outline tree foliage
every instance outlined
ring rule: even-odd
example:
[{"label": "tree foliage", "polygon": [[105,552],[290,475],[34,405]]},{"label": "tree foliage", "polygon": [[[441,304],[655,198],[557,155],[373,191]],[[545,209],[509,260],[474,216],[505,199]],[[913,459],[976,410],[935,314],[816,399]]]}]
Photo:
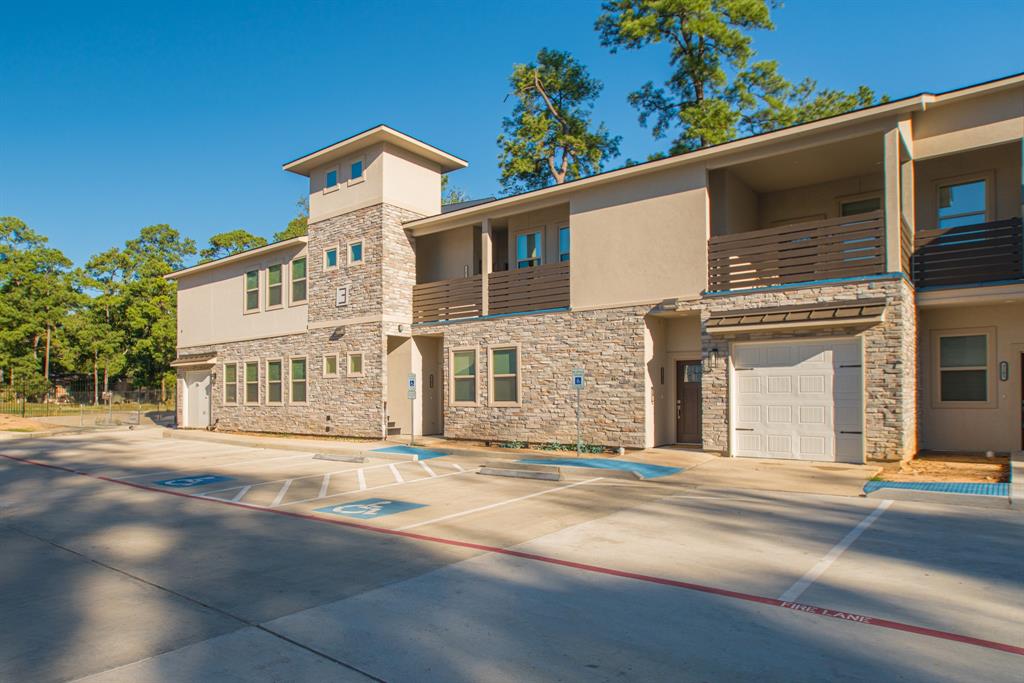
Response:
[{"label": "tree foliage", "polygon": [[296,203],[298,210],[297,216],[289,222],[285,229],[273,235],[274,241],[277,242],[300,236],[306,235],[308,231],[308,220],[309,210],[308,197],[302,196]]},{"label": "tree foliage", "polygon": [[603,87],[600,81],[591,77],[586,68],[569,53],[545,48],[539,51],[535,62],[515,65],[509,80],[516,103],[511,116],[503,120],[503,134],[498,137],[501,186],[508,193],[542,188],[554,183],[559,184],[600,171],[605,161],[618,155],[620,138],[610,134],[603,123],[593,127],[591,121],[593,106]]},{"label": "tree foliage", "polygon": [[202,249],[200,253],[202,263],[207,262],[266,245],[268,240],[260,236],[254,235],[243,229],[222,232],[209,237],[209,247]]},{"label": "tree foliage", "polygon": [[447,174],[441,175],[441,190],[442,196],[441,201],[442,205],[449,205],[464,202],[469,200],[468,194],[460,188],[450,186],[449,178]]},{"label": "tree foliage", "polygon": [[655,139],[676,133],[670,151],[674,154],[723,143],[742,135],[761,133],[873,104],[876,98],[869,88],[862,86],[852,93],[818,88],[816,82],[807,78],[794,85],[779,74],[777,62],[769,60],[750,63],[755,55],[750,32],[775,29],[769,13],[779,3],[762,0],[607,0],[595,25],[603,45],[612,49],[636,49],[655,44],[668,44],[672,73],[661,86],[649,81],[629,95],[629,101],[638,111],[641,125],[650,126]]}]

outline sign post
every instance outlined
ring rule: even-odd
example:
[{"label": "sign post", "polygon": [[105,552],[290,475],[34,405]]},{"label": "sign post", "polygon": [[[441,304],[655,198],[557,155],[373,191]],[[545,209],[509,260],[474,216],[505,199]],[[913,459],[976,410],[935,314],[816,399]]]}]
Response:
[{"label": "sign post", "polygon": [[409,373],[407,383],[407,396],[410,402],[410,446],[414,446],[415,430],[415,402],[417,394],[417,375],[414,373]]},{"label": "sign post", "polygon": [[584,369],[580,368],[574,368],[572,372],[572,382],[576,392],[576,424],[577,438],[576,451],[577,457],[581,457],[582,451],[581,420],[581,393],[584,386]]}]

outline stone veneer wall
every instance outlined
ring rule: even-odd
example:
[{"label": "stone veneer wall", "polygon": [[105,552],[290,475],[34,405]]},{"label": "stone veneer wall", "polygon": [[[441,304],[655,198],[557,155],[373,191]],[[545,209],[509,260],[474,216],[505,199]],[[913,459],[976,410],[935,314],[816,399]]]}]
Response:
[{"label": "stone veneer wall", "polygon": [[[582,399],[582,433],[584,442],[617,447],[644,448],[645,416],[644,318],[646,307],[514,316],[425,327],[417,331],[444,330],[444,431],[449,438],[576,443],[575,392],[571,384],[571,369],[582,366],[586,372],[586,386]],[[520,347],[521,405],[508,407],[489,406],[488,390],[489,348],[514,344]],[[450,352],[453,348],[478,348],[477,387],[479,406],[450,405]]]},{"label": "stone veneer wall", "polygon": [[[383,295],[384,245],[380,228],[384,212],[384,205],[379,204],[313,223],[309,227],[309,302],[308,319],[311,324],[323,321],[380,314]],[[363,262],[356,265],[348,265],[348,243],[359,240],[363,241]],[[338,247],[338,269],[326,270],[323,251],[330,247]],[[349,286],[349,304],[343,307],[336,306],[335,293],[338,286]]]},{"label": "stone veneer wall", "polygon": [[383,248],[383,296],[382,305],[384,313],[401,317],[412,323],[412,302],[413,288],[416,283],[416,261],[414,239],[403,228],[403,222],[422,217],[421,215],[386,203],[382,208],[381,219],[381,236]]},{"label": "stone veneer wall", "polygon": [[713,348],[717,348],[721,359],[716,368],[705,370],[702,381],[703,403],[703,437],[705,450],[728,452],[729,430],[728,358],[730,342],[778,339],[819,338],[829,336],[861,336],[864,355],[864,442],[866,458],[890,460],[912,458],[917,449],[917,348],[916,317],[913,288],[902,277],[837,285],[808,287],[704,298],[700,304],[703,322],[713,312],[756,308],[833,302],[885,297],[887,305],[883,322],[868,327],[796,328],[790,331],[753,332],[741,334],[710,336],[702,325],[702,344],[705,355]]}]

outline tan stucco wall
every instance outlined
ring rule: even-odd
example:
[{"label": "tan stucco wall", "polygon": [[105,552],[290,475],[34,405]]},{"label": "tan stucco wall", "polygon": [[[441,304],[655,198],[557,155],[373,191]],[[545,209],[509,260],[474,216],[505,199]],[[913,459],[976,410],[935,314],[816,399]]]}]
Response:
[{"label": "tan stucco wall", "polygon": [[571,199],[571,306],[582,307],[621,305],[697,295],[706,287],[707,197],[704,168],[683,168],[580,192]]},{"label": "tan stucco wall", "polygon": [[1021,216],[1021,142],[1014,143],[954,154],[914,163],[915,182],[916,222],[919,229],[931,229],[937,226],[937,181],[976,174],[991,173],[994,178],[994,194],[991,198],[994,211],[993,220]]},{"label": "tan stucco wall", "polygon": [[415,238],[417,277],[417,283],[425,283],[454,278],[464,277],[467,271],[472,275],[475,271],[477,259],[474,254],[474,227],[468,225],[463,227]]},{"label": "tan stucco wall", "polygon": [[[306,255],[306,245],[299,244],[264,255],[238,261],[213,269],[179,278],[177,302],[178,348],[292,334],[305,331],[307,322],[307,304],[289,305],[288,262],[297,257]],[[284,307],[266,311],[266,267],[282,263],[285,277]],[[244,276],[246,271],[259,269],[261,310],[256,313],[244,313]]]},{"label": "tan stucco wall", "polygon": [[913,115],[914,154],[917,159],[1018,140],[1024,137],[1024,88],[1016,88],[984,96],[971,98],[918,112]]},{"label": "tan stucco wall", "polygon": [[409,151],[386,144],[383,151],[383,202],[427,216],[439,213],[441,208],[441,176],[439,164],[421,158]]},{"label": "tan stucco wall", "polygon": [[720,235],[740,233],[758,229],[758,195],[751,188],[728,169],[720,169],[708,173],[711,207],[712,235]]},{"label": "tan stucco wall", "polygon": [[[921,433],[922,449],[977,451],[1006,451],[1021,449],[1021,355],[1024,351],[1024,305],[1017,303],[996,305],[944,306],[922,310],[919,314],[919,346]],[[936,398],[937,368],[936,351],[931,340],[936,330],[969,330],[990,327],[995,336],[995,357],[989,359],[989,379],[994,404],[975,408],[941,407]],[[1004,382],[999,380],[998,363],[1006,360],[1009,365],[1009,378]]]},{"label": "tan stucco wall", "polygon": [[569,205],[560,205],[514,215],[508,218],[508,230],[507,253],[509,257],[509,269],[516,269],[516,236],[519,232],[540,229],[543,234],[543,243],[544,247],[543,264],[557,263],[559,258],[558,249],[558,228],[570,225],[569,210]]},{"label": "tan stucco wall", "polygon": [[848,178],[780,191],[762,194],[759,199],[758,223],[759,227],[766,228],[777,224],[834,218],[839,216],[839,200],[870,193],[882,194],[884,182],[882,173]]},{"label": "tan stucco wall", "polygon": [[[384,187],[384,146],[380,144],[362,149],[344,158],[316,168],[310,175],[310,223],[382,202]],[[362,158],[364,166],[363,180],[349,185],[350,164]],[[324,192],[325,173],[334,167],[338,169],[338,185],[336,190]]]}]

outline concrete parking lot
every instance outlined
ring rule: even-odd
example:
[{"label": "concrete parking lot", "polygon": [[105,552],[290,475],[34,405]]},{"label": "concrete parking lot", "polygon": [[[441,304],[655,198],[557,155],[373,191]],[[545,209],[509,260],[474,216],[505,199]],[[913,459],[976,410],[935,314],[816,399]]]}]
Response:
[{"label": "concrete parking lot", "polygon": [[395,681],[562,680],[1019,680],[1024,660],[1024,557],[1020,544],[1024,518],[1019,512],[734,488],[692,488],[683,477],[636,481],[587,470],[553,482],[476,475],[481,458],[451,456],[412,461],[372,452],[363,464],[313,459],[311,453],[167,439],[155,429],[0,442],[0,681],[377,680]]}]

